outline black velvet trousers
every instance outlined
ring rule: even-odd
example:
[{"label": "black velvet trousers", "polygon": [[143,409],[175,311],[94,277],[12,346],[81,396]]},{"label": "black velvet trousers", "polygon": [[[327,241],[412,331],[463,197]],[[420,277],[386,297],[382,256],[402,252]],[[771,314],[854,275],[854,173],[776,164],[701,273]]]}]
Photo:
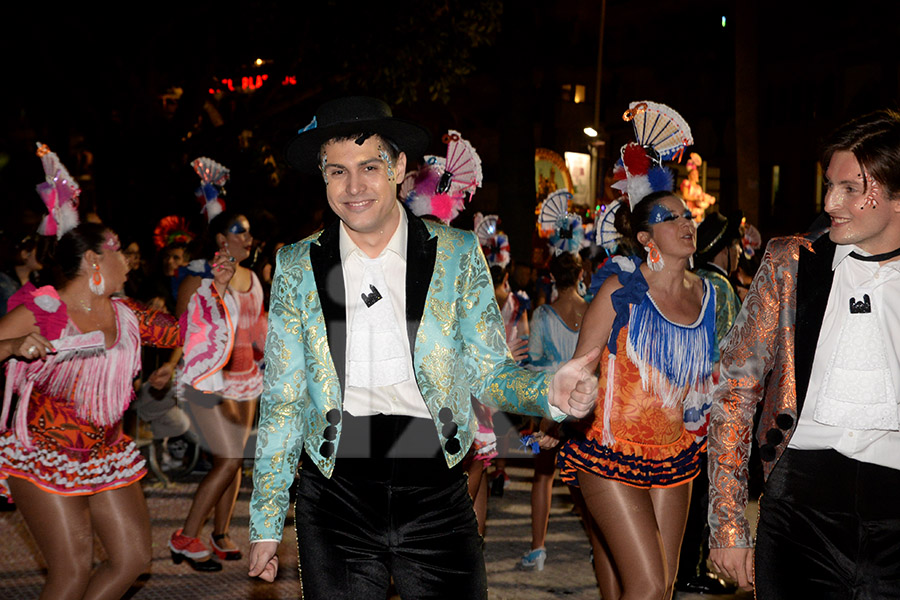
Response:
[{"label": "black velvet trousers", "polygon": [[863,600],[900,599],[900,471],[853,460],[831,450],[809,451],[787,449],[768,479],[761,499],[755,556],[756,595],[759,600],[793,600],[807,598],[822,600]]},{"label": "black velvet trousers", "polygon": [[[331,479],[326,479],[309,460],[305,460],[298,485],[295,515],[304,600],[385,600],[392,577],[397,592],[403,599],[487,598],[487,581],[480,536],[463,469],[459,466],[449,470],[442,454],[429,458],[389,458],[378,440],[389,439],[384,426],[407,428],[408,418],[376,418],[380,431],[372,431],[371,458],[338,458]],[[367,427],[372,423],[345,415],[343,436],[362,425]],[[413,426],[429,426],[435,450],[438,437],[430,420],[412,419]],[[407,439],[399,432],[397,439]]]}]

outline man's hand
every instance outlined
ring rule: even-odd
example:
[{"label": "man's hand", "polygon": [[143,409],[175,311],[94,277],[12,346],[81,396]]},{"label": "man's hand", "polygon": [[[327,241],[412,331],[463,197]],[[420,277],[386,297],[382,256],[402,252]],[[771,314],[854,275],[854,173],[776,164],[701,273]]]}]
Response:
[{"label": "man's hand", "polygon": [[581,418],[589,414],[592,410],[596,401],[598,386],[598,379],[586,367],[597,359],[601,352],[601,348],[595,347],[588,353],[578,358],[572,359],[562,365],[553,377],[550,386],[549,403],[571,416]]},{"label": "man's hand", "polygon": [[277,554],[278,542],[272,541],[260,541],[251,543],[250,555],[249,559],[250,565],[248,575],[251,577],[258,577],[267,582],[273,582],[277,574],[278,568],[278,558]]},{"label": "man's hand", "polygon": [[518,362],[528,358],[528,341],[518,337],[509,347],[514,360]]},{"label": "man's hand", "polygon": [[746,548],[732,547],[725,548],[710,549],[709,557],[716,572],[736,582],[741,589],[750,591],[753,587],[753,548]]}]

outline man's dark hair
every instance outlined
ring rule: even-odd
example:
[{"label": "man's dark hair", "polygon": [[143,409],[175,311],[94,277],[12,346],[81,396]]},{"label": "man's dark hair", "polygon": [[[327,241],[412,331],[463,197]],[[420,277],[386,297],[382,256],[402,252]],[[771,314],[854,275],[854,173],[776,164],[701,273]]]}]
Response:
[{"label": "man's dark hair", "polygon": [[851,152],[855,156],[862,171],[868,174],[883,185],[887,196],[891,199],[900,193],[900,112],[884,109],[859,117],[843,125],[833,132],[826,141],[822,155],[822,163],[826,168],[834,154],[841,151]]}]

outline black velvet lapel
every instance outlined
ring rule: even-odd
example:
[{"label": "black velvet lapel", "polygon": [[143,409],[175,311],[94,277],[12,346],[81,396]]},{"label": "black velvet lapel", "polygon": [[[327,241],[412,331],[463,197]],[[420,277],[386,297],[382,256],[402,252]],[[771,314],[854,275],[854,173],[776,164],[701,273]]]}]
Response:
[{"label": "black velvet lapel", "polygon": [[318,239],[318,244],[314,243],[310,246],[310,259],[326,326],[326,335],[337,375],[343,391],[345,385],[346,325],[346,299],[340,254],[339,231],[340,221],[335,220],[331,225],[327,226]]},{"label": "black velvet lapel", "polygon": [[798,416],[801,410],[807,391],[818,339],[830,293],[833,277],[832,263],[836,246],[825,233],[813,243],[812,251],[800,246],[797,276],[796,323],[794,336],[795,358],[795,375]]},{"label": "black velvet lapel", "polygon": [[431,237],[423,221],[414,215],[407,209],[408,226],[407,247],[406,284],[406,310],[407,324],[411,356],[415,350],[415,337],[422,318],[436,259],[437,237]]}]

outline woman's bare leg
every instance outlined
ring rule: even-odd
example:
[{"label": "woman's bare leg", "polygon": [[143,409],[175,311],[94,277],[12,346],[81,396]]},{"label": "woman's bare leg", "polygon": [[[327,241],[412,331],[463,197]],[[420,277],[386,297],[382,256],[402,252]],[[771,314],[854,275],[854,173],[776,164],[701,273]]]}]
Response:
[{"label": "woman's bare leg", "polygon": [[234,400],[223,398],[221,402],[213,407],[202,406],[198,403],[188,403],[188,409],[193,423],[207,448],[212,453],[212,468],[201,481],[194,495],[192,504],[184,525],[183,534],[189,537],[198,537],[205,521],[234,481],[237,473],[243,464],[243,448],[247,434]]},{"label": "woman's bare leg", "polygon": [[148,570],[152,558],[150,517],[141,485],[137,482],[122,488],[101,492],[88,497],[93,525],[108,558],[93,572],[84,600],[118,600],[125,594],[139,576]]},{"label": "woman's bare leg", "polygon": [[532,551],[544,547],[548,528],[551,503],[552,499],[552,490],[556,465],[556,450],[543,450],[538,454],[534,456],[534,475],[531,493]]},{"label": "woman's bare leg", "polygon": [[62,496],[44,491],[25,479],[10,476],[8,483],[16,505],[47,565],[47,578],[40,596],[40,600],[81,600],[90,581],[93,557],[93,536],[88,498],[84,496]]},{"label": "woman's bare leg", "polygon": [[582,523],[591,545],[593,556],[593,567],[598,589],[601,593],[602,600],[619,600],[621,593],[618,576],[612,563],[608,548],[604,544],[597,526],[592,517],[584,501],[583,496],[579,487],[571,486],[569,488],[573,502],[576,506],[581,517]]},{"label": "woman's bare leg", "polygon": [[[232,481],[215,505],[213,524],[213,534],[226,534],[228,531],[241,484],[244,451],[255,420],[257,401],[236,401],[228,400],[233,403],[234,417],[242,429],[241,448],[241,463],[236,470]],[[228,549],[236,549],[237,547],[232,541],[226,539],[221,542],[216,542],[219,546]]]},{"label": "woman's bare leg", "polygon": [[[585,502],[611,556],[611,562],[618,576],[618,584],[621,589],[620,600],[661,600],[665,597],[667,576],[666,557],[650,491],[629,486],[584,472],[579,471],[578,479]],[[606,599],[606,588],[615,589],[615,584],[602,584],[601,591]]]},{"label": "woman's bare leg", "polygon": [[667,570],[665,600],[672,599],[681,546],[685,530],[689,509],[692,484],[689,482],[682,485],[668,488],[658,488],[650,491],[658,526],[662,539],[665,554]]},{"label": "woman's bare leg", "polygon": [[484,468],[484,461],[476,459],[472,459],[467,469],[468,485],[468,492],[473,501],[473,507],[475,512],[478,525],[479,534],[484,536],[486,529],[486,522],[487,500],[488,495],[486,474]]}]

